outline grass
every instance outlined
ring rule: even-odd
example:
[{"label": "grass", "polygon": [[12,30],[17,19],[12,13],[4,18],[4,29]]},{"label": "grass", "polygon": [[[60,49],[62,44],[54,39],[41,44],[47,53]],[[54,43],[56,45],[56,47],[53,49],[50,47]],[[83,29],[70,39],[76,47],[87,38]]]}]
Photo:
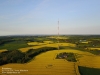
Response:
[{"label": "grass", "polygon": [[89,52],[95,55],[100,55],[100,50],[90,50]]},{"label": "grass", "polygon": [[14,41],[12,42],[11,42],[1,45],[0,48],[1,49],[14,50],[21,48],[26,47],[28,46],[26,42],[24,41]]},{"label": "grass", "polygon": [[85,67],[79,66],[79,71],[81,75],[100,75],[100,69],[92,68]]}]

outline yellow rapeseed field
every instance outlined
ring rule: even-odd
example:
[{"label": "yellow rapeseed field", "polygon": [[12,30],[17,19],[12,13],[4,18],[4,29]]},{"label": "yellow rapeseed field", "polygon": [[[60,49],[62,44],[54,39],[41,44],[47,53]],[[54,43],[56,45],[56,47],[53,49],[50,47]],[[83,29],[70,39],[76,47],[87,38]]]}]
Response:
[{"label": "yellow rapeseed field", "polygon": [[84,43],[88,44],[87,40],[86,42],[82,42],[80,43]]},{"label": "yellow rapeseed field", "polygon": [[44,43],[34,42],[30,42],[26,44],[31,45],[44,45],[48,43]]},{"label": "yellow rapeseed field", "polygon": [[8,49],[4,49],[0,50],[0,52],[8,51],[6,50]]},{"label": "yellow rapeseed field", "polygon": [[[15,71],[16,70],[20,70],[19,73],[20,71],[20,75],[80,75],[78,71],[77,66],[83,66],[95,68],[100,68],[100,56],[96,56],[88,52],[81,51],[73,49],[64,49],[60,50],[56,50],[50,51],[43,53],[39,54],[41,55],[36,56],[34,60],[32,60],[29,62],[25,64],[9,64],[1,66],[0,65],[0,69],[2,69],[2,67],[5,68],[10,68]],[[70,52],[75,53],[77,60],[77,62],[70,62],[64,59],[55,59],[57,54],[61,53],[63,52]],[[58,44],[56,43],[51,44],[40,45],[24,48],[19,49],[24,52],[31,48],[35,48],[48,47],[58,47]],[[75,46],[74,44],[68,43],[59,43],[61,47],[62,46]],[[0,75],[5,75],[7,74],[2,74],[4,73],[0,72],[1,73]],[[8,74],[11,75],[15,75],[13,74]],[[3,70],[0,70],[1,72]]]},{"label": "yellow rapeseed field", "polygon": [[68,39],[68,37],[61,36],[57,37],[59,36],[51,36],[46,38],[50,38],[61,39]]},{"label": "yellow rapeseed field", "polygon": [[[49,42],[53,42],[51,41],[44,41],[44,43],[33,42],[29,42],[28,45],[31,45],[31,47],[21,48],[18,50],[22,50],[20,51],[25,52],[29,50],[30,49],[37,49],[43,47],[54,47],[58,48],[58,44],[56,43],[47,43]],[[70,43],[59,43],[59,46],[66,46],[75,47],[77,45]]]},{"label": "yellow rapeseed field", "polygon": [[53,51],[49,51],[45,53],[43,53],[35,57],[35,60],[33,60],[30,62],[26,64],[9,64],[1,66],[6,68],[7,67],[14,69],[13,70],[17,69],[15,70],[27,70],[29,71],[21,72],[20,71],[20,75],[76,75],[75,63],[73,62],[68,62],[67,60],[61,59],[55,59],[55,55],[56,56],[58,52],[62,52],[64,51],[59,51],[55,50]]},{"label": "yellow rapeseed field", "polygon": [[43,42],[48,44],[49,43],[53,43],[53,41],[43,41]]},{"label": "yellow rapeseed field", "polygon": [[23,52],[25,52],[29,50],[29,49],[33,49],[33,47],[27,47],[25,48],[20,48],[19,50]]},{"label": "yellow rapeseed field", "polygon": [[88,48],[91,50],[100,50],[100,48]]}]

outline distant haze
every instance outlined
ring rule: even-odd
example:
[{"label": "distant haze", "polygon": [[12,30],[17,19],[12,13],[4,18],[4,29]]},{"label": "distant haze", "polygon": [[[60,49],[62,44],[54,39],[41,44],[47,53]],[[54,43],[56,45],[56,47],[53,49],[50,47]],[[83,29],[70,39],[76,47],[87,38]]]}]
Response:
[{"label": "distant haze", "polygon": [[59,19],[59,23],[60,31],[59,29],[60,34],[100,34],[100,0],[0,0],[0,36],[5,35],[12,35],[37,34],[57,34],[58,19]]}]

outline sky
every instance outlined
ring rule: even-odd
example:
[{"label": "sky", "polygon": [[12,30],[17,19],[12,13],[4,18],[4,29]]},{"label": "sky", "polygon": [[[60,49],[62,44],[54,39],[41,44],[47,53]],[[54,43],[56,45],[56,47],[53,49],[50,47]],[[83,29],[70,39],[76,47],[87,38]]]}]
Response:
[{"label": "sky", "polygon": [[100,34],[100,0],[0,0],[0,36],[5,35],[24,35],[29,34],[27,35],[34,34],[57,34],[58,32],[58,19],[59,21],[59,33],[62,34]]}]

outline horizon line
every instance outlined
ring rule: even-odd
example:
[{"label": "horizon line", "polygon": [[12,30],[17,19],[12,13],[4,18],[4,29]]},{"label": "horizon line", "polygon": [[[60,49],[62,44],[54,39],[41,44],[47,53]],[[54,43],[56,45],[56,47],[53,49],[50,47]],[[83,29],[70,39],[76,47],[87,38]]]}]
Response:
[{"label": "horizon line", "polygon": [[[11,34],[9,35],[0,35],[1,36],[32,36],[45,35],[59,35],[57,34]],[[100,35],[100,34],[59,34],[62,35]]]}]

